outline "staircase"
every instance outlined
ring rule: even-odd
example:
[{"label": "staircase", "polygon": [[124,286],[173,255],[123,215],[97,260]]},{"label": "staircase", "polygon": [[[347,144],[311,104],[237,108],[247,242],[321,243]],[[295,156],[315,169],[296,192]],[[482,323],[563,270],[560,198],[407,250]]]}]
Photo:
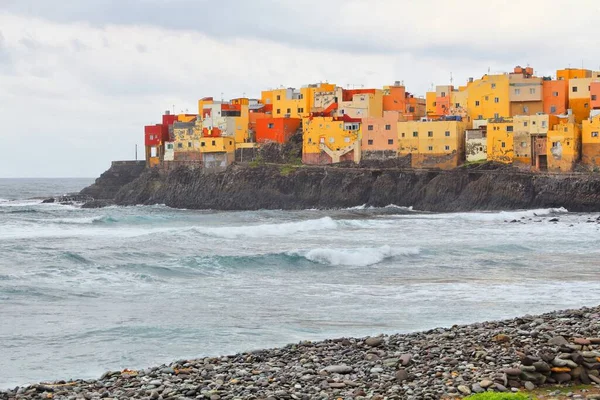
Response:
[{"label": "staircase", "polygon": [[359,163],[361,159],[361,144],[359,140],[355,140],[352,144],[343,148],[339,150],[333,150],[329,148],[326,144],[320,142],[320,149],[330,156],[332,160],[332,163],[339,163],[342,156],[343,156],[353,150],[354,150],[354,162]]}]

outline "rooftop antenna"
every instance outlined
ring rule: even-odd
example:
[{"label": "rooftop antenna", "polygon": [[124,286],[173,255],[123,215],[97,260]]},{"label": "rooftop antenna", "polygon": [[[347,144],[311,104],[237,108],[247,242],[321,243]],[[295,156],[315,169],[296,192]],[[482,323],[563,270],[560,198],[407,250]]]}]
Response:
[{"label": "rooftop antenna", "polygon": [[450,80],[451,86],[453,83],[453,79],[452,72],[450,72]]},{"label": "rooftop antenna", "polygon": [[488,76],[490,73],[490,69],[492,68],[488,67]]},{"label": "rooftop antenna", "polygon": [[175,105],[172,105],[173,110],[173,114],[175,114]]}]

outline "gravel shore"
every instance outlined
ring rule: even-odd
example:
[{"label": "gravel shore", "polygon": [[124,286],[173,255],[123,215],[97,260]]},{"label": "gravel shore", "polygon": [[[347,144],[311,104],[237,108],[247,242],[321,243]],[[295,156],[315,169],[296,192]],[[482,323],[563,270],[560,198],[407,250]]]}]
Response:
[{"label": "gravel shore", "polygon": [[[428,399],[459,398],[476,392],[532,390],[548,384],[600,384],[600,306],[489,322],[435,329],[423,332],[362,338],[341,338],[315,342],[303,342],[275,349],[261,350],[229,356],[176,361],[171,364],[137,371],[129,370],[107,372],[98,380],[63,381],[33,385],[0,392],[0,399],[123,399],[127,398],[150,399],[304,399]],[[600,399],[597,394],[577,398]]]}]

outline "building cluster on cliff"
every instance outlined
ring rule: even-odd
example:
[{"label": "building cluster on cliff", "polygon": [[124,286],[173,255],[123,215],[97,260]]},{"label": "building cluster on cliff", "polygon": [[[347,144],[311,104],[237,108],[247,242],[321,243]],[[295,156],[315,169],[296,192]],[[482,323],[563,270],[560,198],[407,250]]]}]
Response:
[{"label": "building cluster on cliff", "polygon": [[348,161],[359,162],[363,159],[379,159],[402,158],[410,167],[451,169],[466,162],[490,160],[515,165],[528,170],[567,172],[581,166],[594,169],[600,166],[600,71],[570,68],[558,70],[555,78],[535,76],[532,67],[517,67],[510,73],[485,75],[480,79],[469,79],[465,86],[441,85],[422,98],[409,94],[401,82],[378,89],[347,89],[328,83],[310,84],[299,89],[285,88],[263,91],[260,99],[239,98],[220,102],[209,96],[198,101],[198,113],[173,115],[166,111],[161,124],[145,126],[146,159],[149,166],[190,163],[213,169],[221,169],[236,160],[244,162],[244,154],[253,154],[253,150],[269,142],[284,143],[297,133],[302,133],[302,162],[306,164],[327,164]]}]

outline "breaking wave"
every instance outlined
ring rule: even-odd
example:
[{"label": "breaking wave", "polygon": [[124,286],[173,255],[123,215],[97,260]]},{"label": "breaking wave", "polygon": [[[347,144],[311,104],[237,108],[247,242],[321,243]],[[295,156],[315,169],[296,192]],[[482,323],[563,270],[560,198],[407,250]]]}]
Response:
[{"label": "breaking wave", "polygon": [[552,215],[568,213],[568,209],[562,208],[533,209],[531,210],[509,211],[472,212],[452,213],[431,213],[422,213],[410,215],[403,215],[398,217],[406,218],[429,219],[459,219],[473,221],[493,222],[496,221],[507,221],[539,217],[543,217]]},{"label": "breaking wave", "polygon": [[329,217],[324,217],[319,219],[301,221],[297,222],[289,222],[277,224],[265,224],[245,226],[220,227],[216,228],[205,227],[201,228],[195,227],[192,230],[203,235],[213,236],[230,239],[241,237],[258,238],[268,236],[284,236],[302,232],[318,231],[325,230],[332,230],[338,228],[338,223]]},{"label": "breaking wave", "polygon": [[335,266],[347,266],[362,267],[377,264],[385,260],[401,256],[419,255],[421,249],[415,248],[393,248],[387,244],[383,246],[374,248],[333,249],[329,248],[321,248],[304,251],[291,252],[290,255],[299,255],[310,261],[321,264]]}]

